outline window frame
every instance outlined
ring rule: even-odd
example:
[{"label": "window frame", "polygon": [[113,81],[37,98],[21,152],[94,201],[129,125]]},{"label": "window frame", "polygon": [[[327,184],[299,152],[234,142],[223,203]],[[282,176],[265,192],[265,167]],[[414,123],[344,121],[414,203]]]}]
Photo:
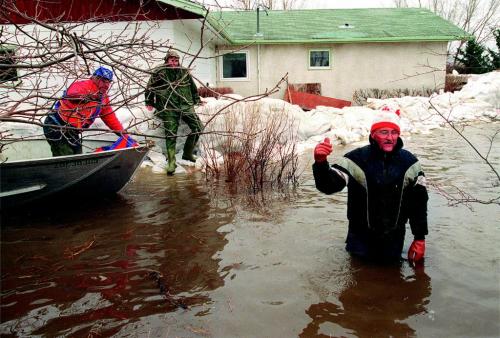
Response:
[{"label": "window frame", "polygon": [[[313,49],[309,49],[308,52],[308,60],[307,58],[308,69],[315,70],[322,70],[331,69],[332,67],[332,53],[331,48],[317,48]],[[311,66],[311,53],[314,52],[328,52],[328,61],[329,65],[327,66]]]},{"label": "window frame", "polygon": [[[227,50],[229,51],[224,51],[224,53],[220,56],[219,60],[220,70],[220,80],[223,81],[249,81],[250,79],[250,55],[249,50],[243,50],[231,51]],[[246,68],[246,77],[235,77],[225,78],[224,75],[224,56],[230,54],[245,54]]]},{"label": "window frame", "polygon": [[[11,87],[15,87],[19,85],[22,81],[21,81],[19,73],[19,69],[14,68],[14,70],[16,74],[16,78],[12,80],[4,80],[0,79],[0,86]],[[10,53],[14,58],[17,50],[18,49],[14,46],[10,45],[0,45],[0,50],[1,54],[5,53],[3,52]],[[16,65],[15,60],[13,60],[13,65]],[[2,56],[2,55],[0,55],[0,60]]]}]

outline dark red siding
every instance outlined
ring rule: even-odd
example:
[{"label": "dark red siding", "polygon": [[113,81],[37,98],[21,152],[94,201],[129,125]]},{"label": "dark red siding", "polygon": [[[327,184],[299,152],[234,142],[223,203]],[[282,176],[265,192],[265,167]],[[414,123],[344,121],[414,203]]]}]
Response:
[{"label": "dark red siding", "polygon": [[0,0],[0,23],[5,24],[12,23],[23,24],[32,22],[34,18],[39,21],[54,23],[55,22],[71,22],[94,21],[102,22],[156,20],[166,20],[199,18],[199,15],[153,0]]}]

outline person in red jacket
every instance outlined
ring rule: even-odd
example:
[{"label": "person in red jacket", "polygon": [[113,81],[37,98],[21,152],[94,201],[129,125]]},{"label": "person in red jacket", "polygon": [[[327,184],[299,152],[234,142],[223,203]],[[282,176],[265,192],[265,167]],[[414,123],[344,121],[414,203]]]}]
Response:
[{"label": "person in red jacket", "polygon": [[81,132],[92,125],[96,118],[100,118],[116,135],[123,136],[124,132],[124,128],[114,113],[109,101],[108,91],[113,80],[113,71],[104,67],[99,67],[95,71],[90,79],[80,80],[74,81],[64,93],[61,99],[53,106],[52,111],[45,120],[43,129],[46,138],[51,148],[53,156],[62,156],[82,153],[82,147]]},{"label": "person in red jacket", "polygon": [[349,223],[345,249],[353,255],[373,260],[395,261],[400,259],[405,237],[406,223],[409,221],[414,240],[409,248],[407,256],[410,261],[416,262],[422,259],[425,253],[425,237],[428,233],[427,216],[427,207],[428,197],[424,174],[417,158],[410,152],[404,149],[400,134],[399,110],[395,111],[386,106],[374,114],[368,145],[350,151],[330,166],[326,158],[332,151],[332,146],[328,138],[316,146],[314,153],[313,173],[317,190],[327,194],[332,194],[348,188],[347,213]]}]

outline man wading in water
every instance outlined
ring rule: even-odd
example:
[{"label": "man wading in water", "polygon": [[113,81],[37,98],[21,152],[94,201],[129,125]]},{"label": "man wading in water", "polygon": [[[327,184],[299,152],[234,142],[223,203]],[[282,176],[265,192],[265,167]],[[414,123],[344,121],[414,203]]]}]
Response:
[{"label": "man wading in water", "polygon": [[400,137],[399,112],[386,107],[376,112],[369,137],[369,145],[358,148],[346,154],[331,167],[326,159],[333,149],[328,138],[316,146],[314,154],[313,172],[317,189],[326,194],[333,194],[348,186],[347,216],[349,223],[345,249],[352,254],[366,259],[380,261],[398,261],[401,257],[405,235],[405,224],[409,221],[414,240],[408,251],[408,259],[412,262],[417,262],[425,256],[425,237],[428,233],[427,220],[427,206],[428,196],[425,183],[425,177],[418,160],[412,153],[403,149],[403,143]]}]

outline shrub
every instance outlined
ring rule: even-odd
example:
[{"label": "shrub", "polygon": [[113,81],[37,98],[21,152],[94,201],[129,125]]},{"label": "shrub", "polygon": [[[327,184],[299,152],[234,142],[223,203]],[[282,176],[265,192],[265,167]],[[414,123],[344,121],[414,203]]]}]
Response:
[{"label": "shrub", "polygon": [[452,92],[456,91],[461,90],[463,86],[467,83],[468,77],[467,75],[457,75],[447,74],[446,76],[445,85],[445,89],[444,87],[445,92]]},{"label": "shrub", "polygon": [[[268,189],[285,189],[290,186],[295,186],[298,182],[298,156],[296,147],[297,135],[293,119],[284,111],[265,110],[259,103],[238,103],[227,108],[217,116],[217,121],[205,128],[209,133],[202,138],[201,145],[203,152],[205,171],[207,179],[222,179],[245,190],[255,193]],[[219,164],[218,154],[221,154],[223,162]]]},{"label": "shrub", "polygon": [[397,97],[412,96],[429,96],[437,90],[429,88],[415,89],[406,88],[394,89],[386,89],[370,88],[368,89],[359,89],[354,91],[353,98],[353,102],[358,105],[366,105],[367,101],[367,98],[385,99]]},{"label": "shrub", "polygon": [[198,88],[198,93],[200,97],[212,97],[219,98],[221,95],[230,94],[234,93],[233,89],[229,87],[213,87],[213,88],[203,86],[205,87],[202,87]]}]

